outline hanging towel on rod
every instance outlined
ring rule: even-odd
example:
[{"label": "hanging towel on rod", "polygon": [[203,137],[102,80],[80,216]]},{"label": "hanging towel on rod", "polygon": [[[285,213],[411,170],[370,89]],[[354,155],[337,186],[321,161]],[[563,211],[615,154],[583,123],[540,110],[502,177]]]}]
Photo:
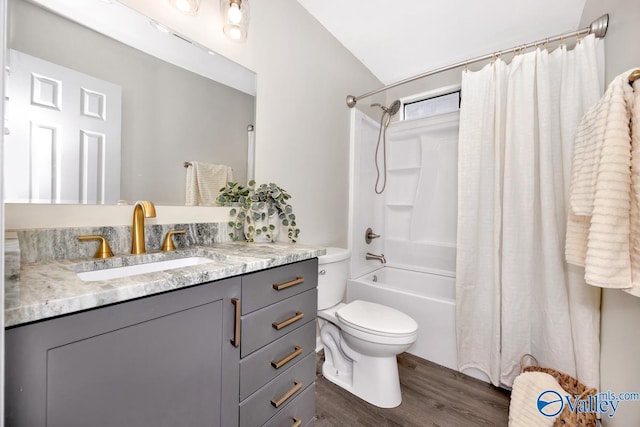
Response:
[{"label": "hanging towel on rod", "polygon": [[640,283],[640,267],[640,244],[634,246],[633,241],[640,239],[640,208],[638,204],[640,193],[640,136],[635,135],[630,124],[638,121],[637,96],[628,78],[633,70],[629,70],[613,79],[602,98],[584,116],[576,133],[571,181],[570,212],[568,221],[565,252],[567,262],[585,267],[585,281],[594,286],[631,290],[634,283]]},{"label": "hanging towel on rod", "polygon": [[216,206],[215,200],[221,188],[225,187],[227,182],[233,181],[233,172],[231,166],[192,161],[187,169],[185,197],[185,206]]}]

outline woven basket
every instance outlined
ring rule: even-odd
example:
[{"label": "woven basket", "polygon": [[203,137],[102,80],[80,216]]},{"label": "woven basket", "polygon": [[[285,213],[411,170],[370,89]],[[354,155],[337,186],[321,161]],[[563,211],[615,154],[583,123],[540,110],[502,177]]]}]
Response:
[{"label": "woven basket", "polygon": [[[543,372],[552,376],[564,390],[572,396],[578,395],[580,400],[589,395],[596,395],[597,389],[588,387],[573,377],[563,372],[549,368],[540,367],[536,358],[530,354],[526,354],[521,357],[520,362],[521,372]],[[554,423],[554,427],[560,426],[581,427],[597,427],[597,413],[581,413],[577,411],[572,412],[566,404]],[[526,366],[524,364],[527,357],[533,360],[533,364]]]}]

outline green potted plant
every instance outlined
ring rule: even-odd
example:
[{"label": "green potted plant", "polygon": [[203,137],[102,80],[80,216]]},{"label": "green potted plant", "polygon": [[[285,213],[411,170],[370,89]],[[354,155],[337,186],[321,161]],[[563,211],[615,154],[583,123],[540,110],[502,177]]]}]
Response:
[{"label": "green potted plant", "polygon": [[249,195],[249,189],[242,185],[237,182],[227,182],[225,186],[219,190],[219,194],[216,198],[216,203],[220,206],[239,206],[241,197],[245,197]]},{"label": "green potted plant", "polygon": [[228,235],[234,240],[238,240],[240,236],[240,231],[244,231],[244,236],[248,242],[274,242],[279,234],[279,225],[286,227],[289,241],[293,243],[297,241],[300,231],[297,227],[295,214],[292,207],[288,202],[291,196],[283,189],[274,183],[256,185],[255,181],[248,182],[246,194],[238,195],[238,206],[231,209],[230,214],[232,218],[229,224],[233,231]]}]

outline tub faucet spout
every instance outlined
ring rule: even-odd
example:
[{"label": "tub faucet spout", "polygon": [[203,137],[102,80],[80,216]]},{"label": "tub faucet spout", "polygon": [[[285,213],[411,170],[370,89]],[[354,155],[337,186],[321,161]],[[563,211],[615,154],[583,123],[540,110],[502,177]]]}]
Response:
[{"label": "tub faucet spout", "polygon": [[366,260],[379,260],[382,264],[386,263],[386,260],[384,254],[379,255],[373,254],[368,252],[367,254],[366,252]]}]

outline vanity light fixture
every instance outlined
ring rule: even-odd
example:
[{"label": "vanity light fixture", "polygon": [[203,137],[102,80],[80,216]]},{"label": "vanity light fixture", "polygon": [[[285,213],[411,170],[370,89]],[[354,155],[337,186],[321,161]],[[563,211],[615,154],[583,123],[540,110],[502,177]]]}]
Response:
[{"label": "vanity light fixture", "polygon": [[168,0],[171,5],[181,12],[186,14],[195,15],[198,13],[199,6],[200,4],[200,0]]},{"label": "vanity light fixture", "polygon": [[249,4],[248,0],[221,0],[220,4],[224,24],[223,29],[224,33],[231,39],[238,42],[246,41],[249,18]]}]

